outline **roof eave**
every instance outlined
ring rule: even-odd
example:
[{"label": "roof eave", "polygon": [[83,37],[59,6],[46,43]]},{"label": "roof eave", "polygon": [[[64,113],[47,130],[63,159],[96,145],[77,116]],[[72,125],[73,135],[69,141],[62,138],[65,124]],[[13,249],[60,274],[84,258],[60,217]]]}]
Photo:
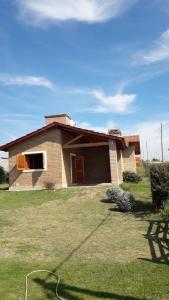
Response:
[{"label": "roof eave", "polygon": [[122,143],[122,147],[126,148],[127,146],[124,138],[122,137],[114,136],[104,133],[97,132],[89,130],[76,127],[64,124],[57,122],[53,122],[39,129],[28,134],[10,142],[1,146],[0,147],[0,151],[3,151],[8,152],[9,149],[17,144],[22,142],[45,131],[51,128],[57,127],[63,129],[68,129],[74,132],[84,132],[89,135],[91,136],[95,136],[108,140],[116,140]]}]

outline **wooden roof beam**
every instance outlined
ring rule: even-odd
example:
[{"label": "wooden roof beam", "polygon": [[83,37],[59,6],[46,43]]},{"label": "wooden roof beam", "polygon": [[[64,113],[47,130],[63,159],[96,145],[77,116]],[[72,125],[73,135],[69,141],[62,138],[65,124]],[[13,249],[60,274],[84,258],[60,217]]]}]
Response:
[{"label": "wooden roof beam", "polygon": [[63,145],[63,147],[67,145],[69,145],[83,137],[84,137],[84,134],[81,134],[79,135],[74,138],[70,140],[66,143]]},{"label": "wooden roof beam", "polygon": [[107,142],[97,142],[95,143],[89,143],[75,144],[69,145],[71,144],[67,145],[63,145],[63,149],[79,148],[95,147],[100,146],[106,146],[110,144]]}]

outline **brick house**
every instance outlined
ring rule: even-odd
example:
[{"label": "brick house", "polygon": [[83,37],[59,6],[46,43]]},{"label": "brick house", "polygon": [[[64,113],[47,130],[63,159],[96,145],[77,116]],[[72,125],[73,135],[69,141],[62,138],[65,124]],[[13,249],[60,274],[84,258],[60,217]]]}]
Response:
[{"label": "brick house", "polygon": [[122,137],[120,130],[109,130],[109,134],[101,133],[72,126],[72,119],[66,114],[60,115],[45,116],[46,123],[45,126],[33,132],[4,145],[0,147],[0,151],[4,151],[9,152],[9,190],[18,190],[41,189],[49,187],[65,187],[73,185],[88,185],[102,183],[112,183],[118,186],[122,181],[122,172],[126,170],[136,171],[136,162],[135,155],[140,155],[140,145],[139,136]]}]

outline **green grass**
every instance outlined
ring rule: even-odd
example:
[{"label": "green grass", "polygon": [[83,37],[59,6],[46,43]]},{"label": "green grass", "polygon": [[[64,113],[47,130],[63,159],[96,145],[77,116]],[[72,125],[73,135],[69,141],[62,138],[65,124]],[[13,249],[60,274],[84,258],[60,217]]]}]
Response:
[{"label": "green grass", "polygon": [[[149,181],[144,181],[138,184],[122,185],[134,193],[137,201],[136,208],[133,213],[126,214],[118,212],[116,206],[106,200],[104,187],[61,189],[56,191],[8,192],[4,190],[0,190],[0,233],[1,237],[0,252],[0,299],[5,300],[24,300],[24,286],[26,274],[37,269],[48,269],[58,273],[62,280],[59,287],[59,294],[67,300],[116,299],[128,300],[159,299],[165,300],[169,299],[169,265],[167,260],[168,244],[167,234],[165,236],[166,240],[162,239],[161,234],[156,230],[158,226],[164,227],[159,214],[154,215],[151,205],[151,197]],[[31,275],[28,286],[28,300],[56,299],[54,294],[56,282],[55,278],[43,273]],[[159,244],[163,251],[159,252]],[[147,236],[147,232],[152,227],[151,231]]]}]

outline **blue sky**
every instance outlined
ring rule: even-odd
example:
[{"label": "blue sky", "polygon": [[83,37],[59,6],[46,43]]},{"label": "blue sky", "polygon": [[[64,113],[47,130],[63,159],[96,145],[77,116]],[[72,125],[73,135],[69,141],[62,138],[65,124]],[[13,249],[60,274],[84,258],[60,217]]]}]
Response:
[{"label": "blue sky", "polygon": [[160,157],[160,122],[164,122],[164,139],[165,159],[169,159],[169,124],[169,66],[169,0],[155,0],[151,1],[143,0],[61,0],[0,0],[0,115],[1,119],[0,134],[0,145],[36,129],[44,125],[43,116],[49,114],[68,113],[79,126],[96,130],[106,131],[110,128],[121,128],[124,134],[139,133],[141,137],[142,147],[142,154],[146,159],[146,140],[148,144],[150,157]]}]

